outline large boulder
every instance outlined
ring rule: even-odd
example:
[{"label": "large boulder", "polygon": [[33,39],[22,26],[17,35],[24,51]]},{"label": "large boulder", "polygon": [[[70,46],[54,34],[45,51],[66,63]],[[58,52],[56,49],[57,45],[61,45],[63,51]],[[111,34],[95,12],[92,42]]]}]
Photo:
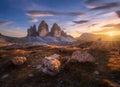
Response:
[{"label": "large boulder", "polygon": [[81,50],[77,51],[76,51],[72,53],[71,61],[85,62],[94,62],[95,59],[92,55],[85,51]]},{"label": "large boulder", "polygon": [[58,25],[57,23],[54,23],[51,29],[50,35],[56,37],[61,37],[61,29]]},{"label": "large boulder", "polygon": [[39,36],[43,36],[42,37],[46,36],[49,32],[48,26],[46,22],[43,20],[40,24],[38,28],[38,32]]},{"label": "large boulder", "polygon": [[34,25],[30,27],[27,31],[27,36],[37,36],[38,34],[37,35],[36,25]]},{"label": "large boulder", "polygon": [[25,58],[27,57],[15,57],[11,59],[12,63],[15,65],[21,65],[25,63],[27,59]]},{"label": "large boulder", "polygon": [[55,55],[52,55],[48,57],[43,58],[42,63],[41,61],[41,65],[40,63],[37,67],[38,70],[43,71],[41,72],[54,76],[52,75],[56,75],[59,71],[61,66],[61,62],[59,60],[60,56],[57,54],[53,54]]}]

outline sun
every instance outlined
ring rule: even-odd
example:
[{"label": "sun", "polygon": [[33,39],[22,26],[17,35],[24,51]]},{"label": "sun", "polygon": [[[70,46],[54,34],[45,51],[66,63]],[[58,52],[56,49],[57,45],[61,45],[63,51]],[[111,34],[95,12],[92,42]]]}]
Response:
[{"label": "sun", "polygon": [[108,32],[108,35],[112,37],[113,35],[114,37],[114,32]]}]

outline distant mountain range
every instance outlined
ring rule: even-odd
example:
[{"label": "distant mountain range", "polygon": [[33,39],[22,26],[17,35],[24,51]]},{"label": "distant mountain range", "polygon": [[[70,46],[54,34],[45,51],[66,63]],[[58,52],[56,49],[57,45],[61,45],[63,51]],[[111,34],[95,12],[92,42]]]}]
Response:
[{"label": "distant mountain range", "polygon": [[120,36],[119,35],[115,36],[101,35],[89,33],[83,33],[78,39],[77,37],[77,41],[84,42],[97,41],[95,40],[102,39],[104,41],[120,41]]},{"label": "distant mountain range", "polygon": [[27,35],[28,36],[19,38],[13,37],[11,37],[0,34],[0,43],[5,43],[5,42],[9,43],[7,42],[12,43],[34,43],[49,44],[58,44],[56,45],[67,44],[72,43],[76,41],[76,39],[71,36],[66,34],[60,27],[57,23],[54,23],[51,29],[51,31],[49,31],[49,28],[46,22],[43,20],[38,27],[38,28],[37,30],[36,25],[31,26],[28,30],[27,28]]},{"label": "distant mountain range", "polygon": [[83,41],[96,41],[98,39],[103,37],[103,36],[90,33],[83,33],[78,39],[78,40]]},{"label": "distant mountain range", "polygon": [[[60,27],[57,23],[54,23],[51,29],[50,28],[50,32],[49,29],[48,24],[43,20],[39,25],[37,29],[36,26],[37,25],[34,25],[27,29],[27,33],[26,37],[17,38],[15,37],[11,37],[0,34],[0,43],[4,44],[5,43],[16,43],[14,44],[19,43],[17,44],[21,43],[21,44],[25,43],[36,44],[34,43],[41,44],[53,44],[60,45],[73,43],[77,41],[78,42],[82,42],[80,43],[84,42],[95,41],[101,38],[101,39],[106,40],[111,40],[111,37],[108,37],[104,35],[99,35],[88,33],[83,33],[80,37],[76,39],[71,36],[66,34]],[[117,36],[112,39],[114,40],[120,40],[120,37],[118,36]]]},{"label": "distant mountain range", "polygon": [[72,39],[72,36],[66,34],[60,27],[60,25],[59,27],[57,23],[54,23],[51,29],[50,28],[50,32],[49,29],[48,25],[44,20],[42,21],[41,22],[38,27],[38,28],[37,30],[36,25],[31,26],[27,31],[27,36],[31,36],[36,37],[37,36],[44,37],[48,36],[57,37],[71,37]]}]

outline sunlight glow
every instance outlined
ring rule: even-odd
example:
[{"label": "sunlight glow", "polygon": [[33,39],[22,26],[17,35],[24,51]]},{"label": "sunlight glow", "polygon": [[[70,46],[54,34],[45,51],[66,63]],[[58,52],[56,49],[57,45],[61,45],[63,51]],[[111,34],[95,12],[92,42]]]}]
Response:
[{"label": "sunlight glow", "polygon": [[108,35],[112,37],[113,35],[114,37],[114,32],[108,32]]}]

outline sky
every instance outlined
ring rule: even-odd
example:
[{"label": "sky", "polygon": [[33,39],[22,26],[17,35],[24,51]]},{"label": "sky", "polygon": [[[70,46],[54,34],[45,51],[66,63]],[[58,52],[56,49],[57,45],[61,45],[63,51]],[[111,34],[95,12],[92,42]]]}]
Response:
[{"label": "sky", "polygon": [[48,23],[50,30],[53,23],[57,23],[66,33],[71,35],[75,37],[79,37],[82,33],[86,33],[105,34],[110,34],[119,35],[120,33],[120,0],[1,0],[0,3],[0,33],[1,33],[8,36],[19,37],[23,37],[27,35],[27,29],[32,25],[36,24],[37,27],[43,19],[44,20]]}]

